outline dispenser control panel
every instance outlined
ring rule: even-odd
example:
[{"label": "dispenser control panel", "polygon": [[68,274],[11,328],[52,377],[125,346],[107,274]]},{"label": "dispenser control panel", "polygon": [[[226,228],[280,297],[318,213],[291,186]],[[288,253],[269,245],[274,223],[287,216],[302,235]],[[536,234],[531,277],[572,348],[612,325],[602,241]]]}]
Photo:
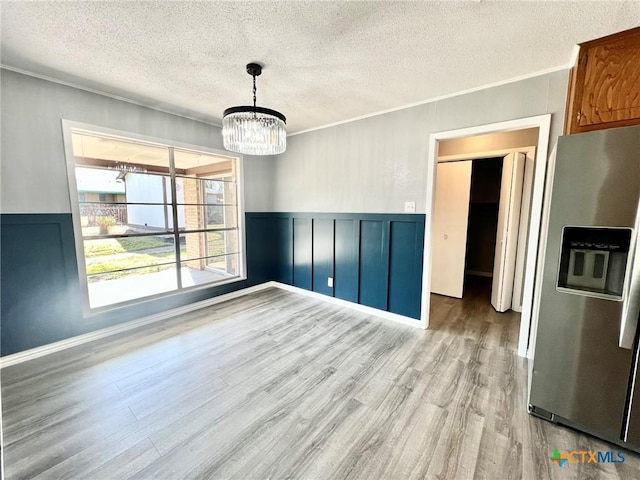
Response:
[{"label": "dispenser control panel", "polygon": [[561,250],[557,286],[559,291],[615,300],[622,300],[627,263],[632,233],[632,228],[615,228],[576,226],[564,226],[562,233]]}]

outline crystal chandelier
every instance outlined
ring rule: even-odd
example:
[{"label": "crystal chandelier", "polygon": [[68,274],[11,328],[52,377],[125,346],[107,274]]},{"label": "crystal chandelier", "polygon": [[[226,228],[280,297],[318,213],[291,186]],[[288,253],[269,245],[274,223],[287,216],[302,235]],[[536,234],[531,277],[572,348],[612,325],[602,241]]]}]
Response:
[{"label": "crystal chandelier", "polygon": [[228,150],[239,153],[253,155],[272,155],[284,152],[286,148],[286,119],[284,115],[274,110],[256,106],[256,77],[261,74],[262,68],[259,64],[251,63],[246,66],[247,73],[253,77],[253,106],[237,106],[226,109],[223,114],[223,120],[222,131],[224,147]]},{"label": "crystal chandelier", "polygon": [[146,173],[147,169],[146,168],[120,161],[116,161],[113,165],[109,165],[107,168],[110,170],[116,170],[122,173]]}]

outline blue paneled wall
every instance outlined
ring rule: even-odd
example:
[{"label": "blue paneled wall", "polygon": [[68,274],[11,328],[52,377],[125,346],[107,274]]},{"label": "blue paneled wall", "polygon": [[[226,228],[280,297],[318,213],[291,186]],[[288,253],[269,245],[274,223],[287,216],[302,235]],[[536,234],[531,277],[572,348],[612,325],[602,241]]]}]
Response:
[{"label": "blue paneled wall", "polygon": [[[0,354],[4,356],[103,328],[199,301],[246,287],[248,281],[239,281],[221,286],[175,293],[169,296],[106,312],[84,319],[82,312],[82,304],[71,214],[1,214],[0,219],[0,339]],[[264,269],[263,259],[254,256],[254,272],[260,272],[261,277],[272,279],[272,272]],[[273,239],[272,235],[265,235],[266,239]],[[285,264],[282,260],[277,258],[278,264]],[[269,232],[274,228],[269,224]]]},{"label": "blue paneled wall", "polygon": [[13,353],[73,336],[82,323],[82,311],[71,215],[62,214],[30,215],[2,215],[0,245],[1,263],[1,297],[0,308],[1,332],[1,355]]},{"label": "blue paneled wall", "polygon": [[352,219],[335,219],[334,266],[335,275],[334,284],[334,296],[341,299],[357,303],[358,299],[360,244],[359,238],[360,221]]},{"label": "blue paneled wall", "polygon": [[308,290],[312,290],[313,281],[312,277],[313,255],[313,247],[312,218],[293,218],[293,285]]},{"label": "blue paneled wall", "polygon": [[[251,285],[273,280],[413,318],[420,319],[423,250],[425,215],[415,214],[251,213],[246,213],[247,238],[249,279]],[[328,277],[334,278],[334,287],[328,287]]]},{"label": "blue paneled wall", "polygon": [[[0,262],[2,276],[0,284],[1,355],[7,355],[205,299],[272,280],[419,319],[422,272],[422,253],[424,234],[424,215],[264,213],[247,213],[246,218],[247,262],[248,279],[217,287],[188,291],[83,318],[71,214],[3,214],[0,218],[1,235]],[[334,278],[334,287],[328,287],[328,277]]]},{"label": "blue paneled wall", "polygon": [[389,223],[381,220],[361,220],[360,225],[360,243],[359,280],[359,303],[382,310],[387,310],[388,300],[389,258]]},{"label": "blue paneled wall", "polygon": [[313,291],[327,295],[333,296],[333,288],[328,285],[328,278],[334,278],[334,220],[330,219],[313,219],[313,226],[312,257],[313,281]]}]

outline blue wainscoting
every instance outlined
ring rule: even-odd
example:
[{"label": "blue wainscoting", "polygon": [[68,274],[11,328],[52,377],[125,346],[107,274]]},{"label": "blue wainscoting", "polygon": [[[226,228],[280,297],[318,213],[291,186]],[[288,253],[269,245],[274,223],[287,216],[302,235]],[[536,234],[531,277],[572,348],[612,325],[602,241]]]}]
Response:
[{"label": "blue wainscoting", "polygon": [[[199,301],[243,288],[273,280],[415,318],[420,317],[420,306],[424,228],[424,215],[267,213],[246,213],[247,279],[222,286],[180,292],[161,298],[83,318],[81,297],[71,214],[0,214],[1,244],[0,255],[1,280],[0,285],[0,355],[7,355]],[[334,288],[328,286],[328,277],[334,278]]]},{"label": "blue wainscoting", "polygon": [[388,223],[381,220],[361,220],[360,225],[360,266],[359,303],[383,310],[387,310],[388,300],[389,260],[389,234]]},{"label": "blue wainscoting", "polygon": [[293,218],[293,285],[302,289],[312,290],[313,242],[312,219],[308,218]]},{"label": "blue wainscoting", "polygon": [[328,219],[314,219],[313,222],[312,263],[313,269],[313,291],[326,295],[333,296],[333,287],[328,287],[328,278],[334,278],[334,220]]},{"label": "blue wainscoting", "polygon": [[293,224],[291,218],[269,214],[260,214],[246,213],[246,226],[247,277],[248,285],[252,286],[274,280],[286,284],[293,285]]},{"label": "blue wainscoting", "polygon": [[334,297],[357,303],[358,301],[359,270],[360,246],[359,236],[360,221],[351,219],[335,219],[334,269],[335,273],[334,286]]},{"label": "blue wainscoting", "polygon": [[[83,318],[80,287],[71,214],[1,214],[0,219],[0,299],[0,354],[4,356],[51,343],[71,337],[203,300],[246,287],[246,280],[216,287],[178,292],[168,296]],[[266,271],[264,258],[254,256],[252,260],[258,265],[251,270],[260,274],[263,281],[277,279],[277,271]],[[273,227],[269,221],[268,233],[262,237],[273,243],[275,251],[277,240],[271,234]],[[278,257],[277,263],[284,265],[285,261]]]},{"label": "blue wainscoting", "polygon": [[[413,317],[416,312],[420,312],[422,291],[421,287],[424,240],[424,222],[420,225],[416,222],[394,221],[390,225],[389,270],[389,282],[388,307],[390,311],[403,315]],[[415,282],[418,277],[421,282]]]},{"label": "blue wainscoting", "polygon": [[1,215],[0,262],[1,281],[0,286],[1,355],[5,355],[64,339],[74,335],[82,320],[82,310],[71,215],[59,214],[37,215]]},{"label": "blue wainscoting", "polygon": [[[246,213],[248,263],[249,283],[254,284],[274,280],[330,296],[388,311],[416,319],[420,319],[422,280],[422,270],[425,215],[415,214],[276,213]],[[328,277],[334,278],[334,287],[328,287]]]}]

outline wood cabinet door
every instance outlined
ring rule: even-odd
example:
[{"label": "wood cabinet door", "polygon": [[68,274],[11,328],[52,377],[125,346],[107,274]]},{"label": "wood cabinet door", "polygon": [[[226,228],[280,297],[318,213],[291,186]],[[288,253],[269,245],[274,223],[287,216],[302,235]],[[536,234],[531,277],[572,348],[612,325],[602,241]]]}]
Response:
[{"label": "wood cabinet door", "polygon": [[630,125],[640,123],[640,27],[582,44],[579,56],[574,87],[573,114],[571,121],[571,134],[599,129]]}]

